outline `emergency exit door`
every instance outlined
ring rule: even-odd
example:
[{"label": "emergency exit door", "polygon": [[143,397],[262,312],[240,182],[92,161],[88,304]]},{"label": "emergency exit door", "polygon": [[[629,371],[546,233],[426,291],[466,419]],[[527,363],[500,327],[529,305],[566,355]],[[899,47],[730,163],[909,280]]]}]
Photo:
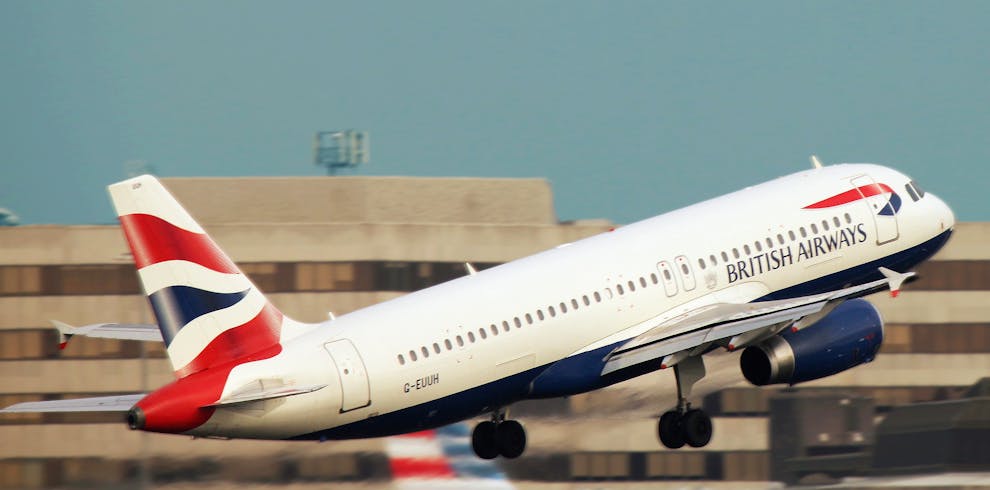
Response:
[{"label": "emergency exit door", "polygon": [[341,390],[341,413],[360,408],[370,405],[370,390],[368,376],[362,359],[351,341],[344,339],[325,344],[325,348],[330,355],[339,377]]}]

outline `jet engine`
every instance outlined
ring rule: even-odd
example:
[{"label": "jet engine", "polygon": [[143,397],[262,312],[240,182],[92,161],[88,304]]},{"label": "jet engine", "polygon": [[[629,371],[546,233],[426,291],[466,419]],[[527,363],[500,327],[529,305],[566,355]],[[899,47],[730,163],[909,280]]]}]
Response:
[{"label": "jet engine", "polygon": [[853,299],[844,302],[816,323],[796,332],[788,331],[745,349],[740,358],[740,366],[743,374],[748,381],[757,386],[786,383],[791,385],[832,375],[873,360],[883,341],[883,321],[876,307],[862,299]]}]

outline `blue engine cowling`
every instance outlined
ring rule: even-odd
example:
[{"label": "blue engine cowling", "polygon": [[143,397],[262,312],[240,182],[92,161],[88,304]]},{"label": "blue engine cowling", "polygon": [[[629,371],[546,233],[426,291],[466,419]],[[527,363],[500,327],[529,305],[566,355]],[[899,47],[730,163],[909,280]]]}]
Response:
[{"label": "blue engine cowling", "polygon": [[788,331],[745,349],[740,358],[740,367],[746,379],[756,386],[782,383],[793,384],[817,379],[832,375],[873,360],[883,341],[883,321],[877,309],[864,299],[853,299],[844,302],[816,323],[797,332]]}]

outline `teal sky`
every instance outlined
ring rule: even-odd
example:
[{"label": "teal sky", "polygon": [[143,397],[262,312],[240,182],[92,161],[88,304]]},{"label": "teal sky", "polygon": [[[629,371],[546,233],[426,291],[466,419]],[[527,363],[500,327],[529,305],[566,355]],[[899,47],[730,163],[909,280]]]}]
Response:
[{"label": "teal sky", "polygon": [[314,131],[360,127],[372,133],[372,163],[357,172],[367,175],[546,177],[553,183],[560,219],[603,217],[625,223],[807,167],[809,154],[816,153],[826,162],[878,162],[897,167],[949,202],[962,220],[989,220],[990,157],[990,2],[610,2],[566,1],[486,2],[26,1],[0,1],[0,206],[12,209],[26,223],[103,223],[115,220],[103,187],[124,177],[123,163],[145,159],[162,176],[321,175],[311,162]]}]

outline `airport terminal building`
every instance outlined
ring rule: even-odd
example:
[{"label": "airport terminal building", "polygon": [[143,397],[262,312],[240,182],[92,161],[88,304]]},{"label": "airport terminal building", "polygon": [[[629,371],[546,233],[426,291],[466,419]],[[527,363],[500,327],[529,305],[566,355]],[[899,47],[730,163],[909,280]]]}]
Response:
[{"label": "airport terminal building", "polygon": [[[708,377],[697,386],[698,400],[714,418],[713,442],[702,450],[666,450],[656,438],[656,416],[676,403],[673,374],[662,371],[581,396],[520,404],[512,414],[527,425],[530,441],[525,457],[502,465],[508,475],[538,487],[539,482],[681,480],[758,482],[782,478],[782,468],[812,470],[848,454],[848,467],[867,466],[877,424],[903,404],[962,399],[971,385],[990,374],[990,234],[990,223],[960,223],[946,248],[918,270],[919,276],[896,300],[883,293],[869,297],[886,320],[884,347],[875,362],[797,387],[752,387],[740,375],[735,352],[712,356]],[[557,221],[549,182],[538,179],[413,178],[399,177],[171,178],[162,181],[284,314],[303,321],[315,322],[461,276],[468,261],[479,270],[605,231],[615,226],[607,220]],[[174,379],[161,344],[74,337],[62,351],[49,319],[79,325],[104,322],[155,323],[121,232],[117,225],[0,227],[0,407],[23,401],[147,392]],[[121,414],[0,414],[0,488],[36,488],[77,485],[100,487],[121,482],[205,481],[203,488],[226,488],[247,483],[378,481],[386,488],[389,472],[382,439],[322,443],[201,440],[127,430]],[[783,450],[787,420],[773,415],[791,413],[825,422],[800,432],[796,453]]]}]

